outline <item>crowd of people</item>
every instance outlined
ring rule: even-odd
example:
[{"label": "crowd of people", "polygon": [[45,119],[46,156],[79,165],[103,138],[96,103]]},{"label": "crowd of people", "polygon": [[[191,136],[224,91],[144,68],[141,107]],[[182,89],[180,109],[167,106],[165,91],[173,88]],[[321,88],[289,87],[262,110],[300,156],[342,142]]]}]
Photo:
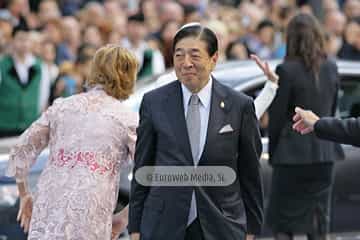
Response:
[{"label": "crowd of people", "polygon": [[[0,113],[8,113],[7,118],[0,121],[0,137],[18,135],[32,122],[58,97],[66,97],[84,91],[84,84],[91,59],[98,48],[109,43],[118,44],[131,50],[136,56],[140,64],[138,80],[158,74],[173,67],[172,50],[172,38],[180,26],[188,22],[200,22],[214,31],[219,39],[219,62],[240,59],[248,59],[251,54],[257,54],[261,59],[283,58],[286,50],[285,37],[285,28],[290,18],[298,12],[312,13],[320,19],[326,32],[326,49],[329,56],[352,60],[360,60],[360,2],[356,0],[325,0],[318,6],[321,1],[278,0],[274,1],[259,0],[253,1],[153,0],[129,1],[125,0],[79,1],[53,0],[32,1],[22,0],[7,0],[0,3],[0,81],[3,86],[0,97],[9,98],[8,102],[0,104]],[[10,124],[8,119],[17,119]],[[11,85],[6,84],[13,79]]]}]

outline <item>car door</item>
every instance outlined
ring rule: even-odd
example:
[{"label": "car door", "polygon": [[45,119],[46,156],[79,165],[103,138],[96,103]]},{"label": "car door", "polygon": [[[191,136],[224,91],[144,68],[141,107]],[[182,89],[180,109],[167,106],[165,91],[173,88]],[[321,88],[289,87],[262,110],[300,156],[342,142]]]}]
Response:
[{"label": "car door", "polygon": [[[345,153],[345,161],[337,162],[335,166],[335,179],[332,200],[331,232],[341,232],[360,231],[360,189],[359,185],[360,181],[360,149],[349,145],[342,145]],[[341,78],[341,88],[339,92],[338,105],[338,114],[341,118],[356,117],[360,116],[360,75],[343,75]]]}]

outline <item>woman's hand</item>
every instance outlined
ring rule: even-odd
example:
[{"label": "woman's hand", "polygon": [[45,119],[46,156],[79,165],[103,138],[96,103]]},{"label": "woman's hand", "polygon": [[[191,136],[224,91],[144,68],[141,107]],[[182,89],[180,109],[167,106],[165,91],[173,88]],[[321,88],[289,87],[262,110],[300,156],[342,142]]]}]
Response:
[{"label": "woman's hand", "polygon": [[33,200],[31,194],[28,193],[20,197],[20,206],[19,211],[17,217],[17,221],[20,221],[20,225],[24,230],[25,233],[27,233],[29,229],[30,226],[30,222],[32,214],[33,206]]},{"label": "woman's hand", "polygon": [[113,214],[112,225],[112,232],[111,239],[114,240],[118,239],[120,234],[124,231],[128,224],[128,206],[126,206],[123,210],[118,213],[117,212],[114,216]]},{"label": "woman's hand", "polygon": [[278,84],[279,77],[278,76],[275,72],[271,70],[267,62],[263,62],[257,55],[251,54],[250,56],[252,60],[254,60],[256,63],[267,77],[269,80],[277,84]]}]

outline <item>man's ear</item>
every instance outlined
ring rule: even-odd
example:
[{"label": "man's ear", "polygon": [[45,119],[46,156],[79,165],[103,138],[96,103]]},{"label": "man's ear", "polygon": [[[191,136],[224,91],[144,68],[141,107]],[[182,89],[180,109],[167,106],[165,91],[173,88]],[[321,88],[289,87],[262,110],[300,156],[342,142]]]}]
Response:
[{"label": "man's ear", "polygon": [[216,51],[211,58],[212,64],[212,69],[214,69],[218,60],[219,56],[219,52],[217,51]]}]

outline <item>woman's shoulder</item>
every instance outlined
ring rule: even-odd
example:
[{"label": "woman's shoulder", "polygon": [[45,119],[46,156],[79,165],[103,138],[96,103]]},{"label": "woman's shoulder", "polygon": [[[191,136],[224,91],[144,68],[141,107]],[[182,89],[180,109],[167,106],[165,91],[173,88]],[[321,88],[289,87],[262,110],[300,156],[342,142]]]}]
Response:
[{"label": "woman's shoulder", "polygon": [[59,111],[81,112],[86,111],[86,110],[91,103],[90,99],[87,92],[83,92],[66,97],[60,97],[55,99],[51,107],[56,110]]},{"label": "woman's shoulder", "polygon": [[302,71],[303,67],[301,66],[301,62],[294,60],[286,60],[284,61],[278,65],[277,66],[275,71],[279,76],[282,81],[285,81],[282,79],[286,79],[290,78],[292,82],[294,80],[294,76],[300,71]]},{"label": "woman's shoulder", "polygon": [[290,60],[285,60],[277,66],[278,68],[287,69],[301,69],[304,65],[300,60],[294,59],[288,59]]},{"label": "woman's shoulder", "polygon": [[132,125],[136,124],[137,126],[138,118],[138,113],[129,107],[121,101],[114,99],[112,99],[110,104],[104,109],[106,111],[112,115],[119,121],[123,124],[128,125]]},{"label": "woman's shoulder", "polygon": [[[305,65],[301,60],[297,59],[288,59],[290,60],[285,60],[276,67],[278,67],[288,69],[294,69],[294,68],[299,70],[300,69],[304,69],[305,67]],[[321,66],[324,67],[322,66],[332,67],[336,68],[337,67],[336,62],[334,59],[329,58],[325,58],[322,63]]]}]

